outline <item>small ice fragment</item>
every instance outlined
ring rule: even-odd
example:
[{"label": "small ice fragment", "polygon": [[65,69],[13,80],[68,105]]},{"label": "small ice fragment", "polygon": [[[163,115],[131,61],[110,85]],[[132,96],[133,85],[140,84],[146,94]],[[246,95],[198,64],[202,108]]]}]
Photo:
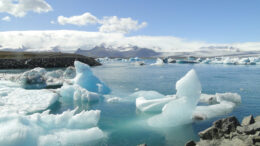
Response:
[{"label": "small ice fragment", "polygon": [[150,65],[163,65],[164,63],[162,59],[158,58],[157,58],[156,62]]}]

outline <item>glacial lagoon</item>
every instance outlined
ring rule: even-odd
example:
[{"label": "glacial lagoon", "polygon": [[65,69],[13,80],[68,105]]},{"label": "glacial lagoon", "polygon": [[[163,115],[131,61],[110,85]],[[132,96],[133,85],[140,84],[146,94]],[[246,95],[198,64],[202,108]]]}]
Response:
[{"label": "glacial lagoon", "polygon": [[[1,70],[1,97],[0,106],[1,112],[0,123],[0,127],[4,128],[5,132],[0,132],[0,145],[13,145],[17,144],[30,145],[111,145],[135,145],[145,143],[149,146],[164,145],[183,145],[190,140],[198,140],[198,132],[203,130],[210,126],[214,120],[230,115],[234,115],[240,120],[245,116],[250,114],[259,115],[260,107],[260,80],[259,76],[260,72],[260,66],[256,65],[236,65],[214,64],[174,64],[152,65],[156,60],[144,60],[146,65],[141,66],[130,62],[117,61],[105,63],[101,66],[89,68],[97,78],[89,81],[99,85],[95,88],[85,86],[89,92],[82,89],[83,84],[71,85],[68,78],[67,85],[60,88],[42,90],[40,86],[28,89],[24,89],[17,83],[12,83],[3,80],[3,78],[11,80],[11,76],[17,76],[26,70]],[[195,120],[187,123],[164,127],[155,127],[146,122],[152,117],[161,113],[161,111],[144,112],[137,108],[134,93],[145,92],[142,96],[149,95],[176,95],[176,82],[186,75],[191,69],[195,70],[197,76],[201,86],[201,93],[209,95],[214,95],[217,93],[237,93],[241,98],[241,102],[234,107],[230,113],[218,115],[211,118],[206,118],[202,120]],[[29,98],[31,94],[36,94],[38,98],[34,102]],[[15,108],[7,108],[13,111],[5,111],[8,105],[20,105]],[[198,106],[207,106],[208,104],[199,101]],[[12,100],[5,99],[6,95],[12,97]],[[48,73],[57,69],[47,69]],[[89,76],[83,77],[81,81],[79,77],[78,83]],[[108,93],[106,86],[110,90]],[[186,111],[178,111],[181,113]]]}]

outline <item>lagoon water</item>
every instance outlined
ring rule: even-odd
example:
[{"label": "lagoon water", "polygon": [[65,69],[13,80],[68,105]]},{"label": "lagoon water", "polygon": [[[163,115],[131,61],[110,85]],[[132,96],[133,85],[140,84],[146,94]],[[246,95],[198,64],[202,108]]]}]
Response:
[{"label": "lagoon water", "polygon": [[[147,125],[146,120],[147,118],[152,116],[154,114],[146,114],[137,110],[135,104],[135,100],[129,100],[125,102],[106,103],[105,100],[90,104],[86,103],[64,103],[61,101],[53,106],[51,109],[53,114],[58,114],[63,112],[63,111],[77,107],[81,110],[86,109],[86,110],[95,109],[101,110],[101,116],[97,126],[106,133],[107,137],[96,145],[120,146],[125,145],[133,146],[139,144],[145,143],[149,146],[167,145],[172,146],[179,146],[183,145],[190,140],[199,140],[198,132],[210,126],[214,120],[231,115],[235,115],[241,122],[241,118],[250,114],[256,115],[260,115],[260,66],[256,65],[246,65],[198,64],[168,64],[157,66],[146,65],[142,66],[138,66],[128,63],[115,62],[113,63],[105,63],[104,65],[91,68],[95,75],[109,86],[112,92],[110,96],[115,97],[126,98],[134,92],[144,90],[148,91],[151,90],[156,91],[165,95],[176,94],[175,83],[191,69],[195,69],[202,85],[202,92],[209,94],[232,92],[240,94],[242,98],[242,103],[237,107],[230,114],[215,118],[178,127],[166,128],[153,128]],[[3,72],[18,72],[17,70],[7,71],[0,71]],[[149,60],[145,62],[152,62],[155,60]]]}]

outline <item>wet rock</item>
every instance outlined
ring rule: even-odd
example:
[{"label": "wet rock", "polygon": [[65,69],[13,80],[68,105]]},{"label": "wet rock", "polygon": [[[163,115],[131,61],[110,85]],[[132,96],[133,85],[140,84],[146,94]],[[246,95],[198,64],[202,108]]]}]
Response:
[{"label": "wet rock", "polygon": [[213,126],[217,128],[221,134],[230,134],[230,132],[232,132],[236,131],[236,127],[239,126],[240,126],[240,124],[236,117],[232,116],[232,117],[225,118],[220,120],[215,121],[213,124]]},{"label": "wet rock", "polygon": [[231,132],[235,132],[236,131],[236,127],[240,125],[239,121],[233,116],[231,117],[230,117],[215,121],[213,124],[213,126],[199,133],[200,138],[204,140],[219,139],[224,136],[225,138],[229,138]]},{"label": "wet rock", "polygon": [[218,129],[215,127],[209,127],[209,128],[199,133],[200,138],[204,140],[210,140],[214,139],[219,138]]},{"label": "wet rock", "polygon": [[188,142],[184,145],[187,146],[196,146],[196,143],[192,140]]},{"label": "wet rock", "polygon": [[255,121],[253,115],[249,115],[249,116],[243,118],[241,125],[244,125],[242,126],[253,124]]},{"label": "wet rock", "polygon": [[260,120],[259,122],[260,117],[258,116],[259,120],[255,118],[255,120],[252,115],[245,117],[244,116],[241,126],[239,122],[234,116],[215,121],[212,126],[205,130],[199,133],[200,139],[200,141],[196,143],[196,145],[205,146],[216,146],[220,145],[229,146],[249,146],[258,145],[260,146]]}]

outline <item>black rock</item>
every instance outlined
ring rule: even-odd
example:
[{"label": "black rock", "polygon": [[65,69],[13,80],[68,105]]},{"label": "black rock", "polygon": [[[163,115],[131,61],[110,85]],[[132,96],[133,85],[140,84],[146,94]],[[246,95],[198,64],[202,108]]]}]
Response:
[{"label": "black rock", "polygon": [[196,143],[192,140],[188,142],[184,145],[187,146],[196,146]]}]

